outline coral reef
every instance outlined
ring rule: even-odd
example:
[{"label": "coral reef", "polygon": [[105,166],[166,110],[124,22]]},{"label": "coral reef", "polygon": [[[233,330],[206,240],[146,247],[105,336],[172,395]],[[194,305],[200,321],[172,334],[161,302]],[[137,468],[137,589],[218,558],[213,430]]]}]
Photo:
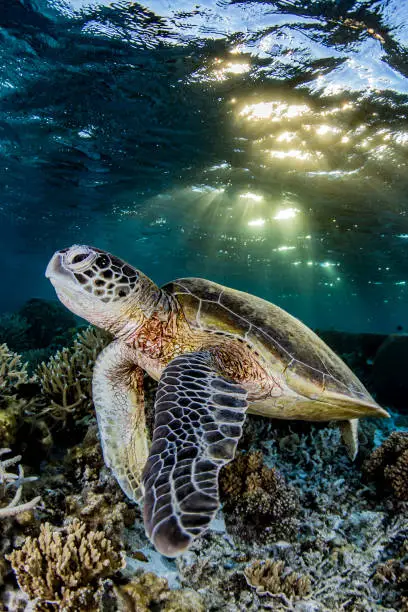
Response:
[{"label": "coral reef", "polygon": [[32,298],[26,302],[20,310],[17,316],[26,321],[28,326],[27,334],[29,346],[38,349],[47,347],[51,345],[55,348],[64,346],[71,341],[73,333],[77,325],[76,319],[69,310],[64,307],[59,301],[36,298]]},{"label": "coral reef", "polygon": [[220,490],[226,516],[227,525],[233,533],[250,540],[254,538],[260,540],[289,540],[293,538],[296,532],[298,524],[296,517],[299,510],[297,498],[294,490],[286,484],[284,478],[273,468],[268,468],[263,462],[263,456],[261,451],[239,454],[233,461],[223,468],[220,477]]},{"label": "coral reef", "polygon": [[8,347],[14,351],[18,351],[20,352],[26,350],[30,347],[30,342],[28,335],[29,326],[28,322],[24,317],[17,313],[0,313],[0,344],[7,344]]},{"label": "coral reef", "polygon": [[[17,456],[6,459],[1,459],[4,455],[11,452],[10,449],[2,448],[0,451],[0,519],[9,518],[21,513],[31,510],[38,504],[41,498],[40,495],[25,503],[21,502],[24,484],[37,480],[37,476],[25,477],[23,468],[19,462],[22,456]],[[15,487],[16,491],[11,500],[8,495],[10,487]],[[18,463],[18,474],[9,471],[9,467],[17,465]]]},{"label": "coral reef", "polygon": [[374,450],[369,458],[364,462],[363,469],[368,478],[372,479],[381,491],[391,492],[396,499],[400,501],[408,501],[408,432],[399,431],[395,431],[387,438],[383,444]]},{"label": "coral reef", "polygon": [[0,313],[0,343],[6,343],[10,349],[21,353],[30,349],[49,349],[53,352],[71,342],[77,323],[75,317],[57,301],[46,300],[34,298],[27,301],[19,311],[14,313]]},{"label": "coral reef", "polygon": [[14,550],[8,557],[16,574],[20,588],[25,592],[33,603],[33,609],[41,610],[44,603],[52,606],[45,609],[63,610],[74,612],[78,610],[98,611],[102,588],[102,579],[110,576],[125,566],[123,553],[115,547],[102,531],[93,531],[88,529],[85,523],[75,519],[63,529],[55,529],[48,523],[41,525],[40,535],[36,538],[28,537],[20,550]]},{"label": "coral reef", "polygon": [[[402,418],[360,423],[360,458],[350,464],[336,425],[276,421],[248,416],[237,459],[221,470],[220,485],[223,508],[207,532],[177,562],[167,560],[155,553],[146,538],[139,506],[130,504],[103,461],[91,399],[91,380],[94,361],[110,337],[90,327],[79,332],[68,347],[55,352],[52,347],[65,336],[55,330],[51,346],[26,351],[23,358],[3,345],[0,349],[0,447],[13,445],[11,460],[1,455],[0,506],[8,514],[0,523],[0,610],[103,610],[176,612],[205,611],[254,612],[260,609],[375,612],[407,608],[407,558],[408,518],[405,503],[407,435],[397,431],[372,454],[374,439],[378,444]],[[357,338],[355,346],[340,337],[344,350],[351,346],[349,359],[359,364],[369,381],[371,366],[365,362],[379,339]],[[145,393],[147,421],[152,428],[156,383],[146,377]],[[27,474],[41,473],[41,479],[32,484],[17,465],[22,453]],[[374,482],[396,496],[396,502],[375,493]],[[23,360],[28,359],[32,367],[40,359],[48,359],[32,373]],[[20,512],[27,500],[30,506],[38,502],[38,494],[42,498],[35,510]],[[363,469],[372,480],[365,483],[361,477],[361,461],[368,456]],[[19,590],[7,557],[9,552],[19,583],[24,590]],[[127,566],[123,569],[123,551],[127,554]],[[14,498],[24,489],[25,499]],[[362,346],[368,342],[370,353]]]},{"label": "coral reef", "polygon": [[303,598],[311,592],[311,581],[309,576],[299,575],[287,568],[283,561],[274,561],[269,559],[265,561],[256,560],[244,569],[244,573],[247,580],[248,584],[256,589],[258,594],[278,595],[282,594],[290,602],[296,599]]},{"label": "coral reef", "polygon": [[111,337],[104,332],[90,327],[78,333],[71,347],[60,350],[46,363],[42,363],[36,371],[35,375],[39,383],[44,406],[40,414],[44,417],[49,417],[56,422],[60,422],[62,428],[71,425],[90,414],[92,407],[92,395],[91,391],[93,367],[96,359],[101,350],[105,347]]}]

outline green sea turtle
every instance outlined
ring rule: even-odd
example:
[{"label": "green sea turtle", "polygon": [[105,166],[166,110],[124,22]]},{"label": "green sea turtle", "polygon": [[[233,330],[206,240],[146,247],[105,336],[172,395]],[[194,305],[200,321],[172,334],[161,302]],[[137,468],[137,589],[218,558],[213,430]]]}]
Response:
[{"label": "green sea turtle", "polygon": [[[387,412],[376,403],[359,380],[335,353],[304,324],[280,308],[260,298],[199,278],[178,279],[159,288],[143,273],[107,252],[89,246],[75,245],[55,253],[45,271],[60,299],[73,312],[114,335],[115,340],[100,353],[94,369],[93,394],[105,461],[128,497],[137,501],[143,494],[143,508],[146,533],[157,549],[166,556],[176,556],[186,550],[194,539],[207,529],[219,506],[218,475],[221,467],[233,459],[247,412],[275,418],[317,421],[336,420],[347,422],[342,432],[353,458],[357,450],[357,419],[364,416],[387,417]],[[149,445],[144,408],[143,371],[159,382],[155,400],[155,418],[153,438]]]}]

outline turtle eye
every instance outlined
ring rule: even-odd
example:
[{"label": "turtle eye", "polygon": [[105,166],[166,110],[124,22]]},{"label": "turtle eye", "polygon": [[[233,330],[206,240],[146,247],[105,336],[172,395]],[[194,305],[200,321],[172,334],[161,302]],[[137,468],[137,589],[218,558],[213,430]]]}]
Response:
[{"label": "turtle eye", "polygon": [[83,253],[84,254],[79,254],[74,256],[71,262],[72,264],[76,264],[82,261],[87,258],[87,255]]},{"label": "turtle eye", "polygon": [[69,268],[76,271],[85,269],[92,264],[95,258],[95,254],[89,247],[83,246],[73,246],[66,255],[66,263]]}]

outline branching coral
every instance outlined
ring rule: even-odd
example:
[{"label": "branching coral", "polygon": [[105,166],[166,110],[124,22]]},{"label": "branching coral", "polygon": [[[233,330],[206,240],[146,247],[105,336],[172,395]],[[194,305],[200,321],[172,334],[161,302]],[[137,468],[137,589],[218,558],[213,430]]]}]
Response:
[{"label": "branching coral", "polygon": [[299,510],[297,498],[293,489],[286,484],[282,476],[275,470],[263,465],[262,452],[251,452],[241,454],[221,471],[220,480],[221,497],[227,516],[227,524],[233,532],[246,539],[260,539],[266,540],[292,539],[296,531],[297,525],[296,516]]},{"label": "branching coral", "polygon": [[15,394],[19,386],[24,383],[28,382],[29,377],[28,376],[26,364],[23,364],[21,360],[21,356],[11,351],[5,343],[0,346],[0,393],[3,395],[11,395]]},{"label": "branching coral", "polygon": [[47,523],[42,525],[39,538],[28,537],[20,550],[14,550],[8,557],[16,574],[19,586],[34,603],[34,609],[40,609],[45,602],[52,605],[51,609],[72,612],[83,610],[90,612],[98,612],[103,579],[113,574],[125,565],[123,555],[106,536],[103,531],[91,531],[80,520],[76,519],[60,531]]},{"label": "branching coral", "polygon": [[41,363],[36,372],[36,376],[40,384],[42,395],[46,404],[40,415],[50,415],[54,420],[63,422],[65,424],[70,417],[77,421],[90,413],[92,405],[92,394],[91,390],[93,366],[99,353],[106,345],[110,338],[105,332],[90,327],[77,334],[72,347],[62,349],[46,363]]},{"label": "branching coral", "polygon": [[9,446],[14,443],[16,434],[19,426],[23,409],[29,405],[27,401],[19,396],[19,387],[29,381],[27,369],[27,364],[22,363],[21,356],[9,350],[5,343],[0,346],[0,446]]},{"label": "branching coral", "polygon": [[251,587],[255,588],[258,594],[265,595],[283,595],[289,602],[298,599],[303,598],[309,594],[311,590],[311,581],[309,576],[305,575],[299,575],[286,567],[284,561],[273,561],[269,559],[265,561],[257,560],[245,568],[244,573],[248,583]]},{"label": "branching coral", "polygon": [[[0,452],[0,518],[8,518],[32,509],[37,505],[41,498],[40,495],[28,502],[22,503],[21,501],[24,484],[37,480],[37,477],[25,477],[23,467],[17,463],[21,460],[21,456],[17,456],[6,459],[1,459],[1,457],[10,452],[10,449],[2,448]],[[16,491],[12,499],[8,499],[8,491],[11,487],[15,487]],[[14,465],[18,464],[18,475],[8,470]]]},{"label": "branching coral", "polygon": [[375,480],[377,487],[391,491],[396,498],[401,501],[408,501],[408,432],[394,431],[380,447],[376,448],[368,459],[364,462],[363,469],[369,478]]}]

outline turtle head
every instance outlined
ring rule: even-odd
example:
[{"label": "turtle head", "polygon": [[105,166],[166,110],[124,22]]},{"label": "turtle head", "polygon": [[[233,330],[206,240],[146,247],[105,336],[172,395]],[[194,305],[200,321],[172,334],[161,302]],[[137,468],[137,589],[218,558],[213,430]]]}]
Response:
[{"label": "turtle head", "polygon": [[117,335],[125,327],[129,330],[142,322],[151,303],[156,302],[159,296],[159,290],[155,284],[142,273],[122,260],[102,250],[84,245],[75,245],[69,248],[58,251],[52,257],[47,267],[45,275],[53,285],[60,300],[68,309],[93,324],[108,330]]}]

